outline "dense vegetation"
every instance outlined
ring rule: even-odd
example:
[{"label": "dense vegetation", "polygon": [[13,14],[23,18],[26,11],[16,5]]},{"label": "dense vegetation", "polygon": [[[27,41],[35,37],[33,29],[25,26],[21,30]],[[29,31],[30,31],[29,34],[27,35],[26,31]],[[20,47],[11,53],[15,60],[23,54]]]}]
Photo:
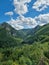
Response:
[{"label": "dense vegetation", "polygon": [[18,31],[13,28],[8,24],[6,23],[4,23],[0,25],[0,65],[49,65],[49,24],[42,26],[43,27],[38,26],[34,29],[20,30]]}]

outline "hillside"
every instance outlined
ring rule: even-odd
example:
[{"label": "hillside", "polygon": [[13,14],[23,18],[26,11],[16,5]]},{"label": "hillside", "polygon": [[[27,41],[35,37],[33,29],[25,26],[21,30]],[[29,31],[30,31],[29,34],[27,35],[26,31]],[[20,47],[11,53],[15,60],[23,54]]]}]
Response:
[{"label": "hillside", "polygon": [[[17,46],[17,44],[22,42],[23,43],[27,37],[32,36],[35,32],[36,31],[41,27],[37,26],[35,29],[31,28],[33,29],[28,29],[16,30],[12,27],[10,26],[12,25],[8,25],[10,24],[3,22],[5,23],[0,24],[0,39],[1,43],[4,42],[5,43],[6,42],[7,43],[7,40],[11,45],[11,43],[15,43]],[[25,41],[25,43],[26,43],[26,42]],[[7,45],[7,46],[8,46],[9,45]]]},{"label": "hillside", "polygon": [[[39,29],[38,29],[34,32],[35,33],[29,36],[26,38],[26,42],[34,43],[34,42],[42,42],[43,43],[43,42],[49,42],[49,24],[46,24],[46,25],[39,27]],[[31,41],[33,41],[31,42]]]},{"label": "hillside", "polygon": [[[8,24],[6,23],[4,23],[0,25],[0,47],[5,47],[6,46],[6,47],[17,46],[18,45],[18,42],[21,43],[23,41],[23,39],[17,38],[17,35],[16,34],[17,31]],[[20,42],[19,41],[20,41]]]},{"label": "hillside", "polygon": [[49,24],[47,24],[41,27],[42,26],[38,26],[33,29],[28,29],[16,30],[7,23],[2,23],[4,24],[0,24],[0,65],[49,65]]},{"label": "hillside", "polygon": [[[5,37],[10,37],[14,39],[15,40],[19,41],[20,39],[22,45],[23,44],[27,44],[27,43],[31,44],[35,42],[45,42],[49,41],[49,24],[47,24],[43,26],[38,26],[34,28],[30,29],[26,29],[16,30],[12,27],[11,28],[11,24],[10,26],[9,24],[4,22],[4,23],[0,25],[0,31],[1,29],[0,35],[0,39],[1,37],[4,41],[8,38]],[[3,39],[2,37],[3,35]]]}]

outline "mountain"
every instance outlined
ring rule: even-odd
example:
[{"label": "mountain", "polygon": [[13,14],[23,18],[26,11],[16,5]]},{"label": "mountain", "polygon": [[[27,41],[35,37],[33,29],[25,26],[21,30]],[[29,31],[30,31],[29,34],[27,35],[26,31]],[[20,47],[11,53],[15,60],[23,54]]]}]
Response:
[{"label": "mountain", "polygon": [[[41,27],[37,26],[34,30],[33,28],[31,29],[25,29],[17,30],[12,27],[12,26],[5,22],[1,24],[0,25],[0,47],[4,46],[3,47],[5,46],[3,45],[7,46],[16,46],[24,43],[24,44],[28,43],[26,42],[26,38],[34,35],[35,31],[36,31]],[[28,38],[29,42],[31,41],[32,42],[30,39],[32,39],[31,37],[29,40]],[[5,44],[3,44],[3,43],[4,43]]]},{"label": "mountain", "polygon": [[17,31],[7,23],[4,22],[3,24],[0,24],[0,47],[2,47],[6,46],[7,47],[19,45],[17,44],[20,43],[24,40],[17,37]]},{"label": "mountain", "polygon": [[34,33],[41,27],[39,26],[34,27],[36,28],[26,29],[22,29],[18,31],[22,37],[23,38],[25,39],[27,37],[31,35],[31,36],[35,34]]},{"label": "mountain", "polygon": [[43,42],[41,43],[46,42],[48,41],[49,43],[49,24],[47,24],[43,26],[38,27],[40,28],[38,29],[33,33],[35,34],[26,38],[27,42],[33,43],[34,42]]},{"label": "mountain", "polygon": [[38,26],[33,29],[28,29],[16,30],[7,23],[3,22],[5,23],[0,24],[0,65],[49,65],[49,24],[47,24],[41,27],[42,26]]},{"label": "mountain", "polygon": [[17,30],[12,27],[12,26],[5,22],[1,24],[0,27],[1,27],[7,30],[7,33],[12,36],[16,37],[20,38],[18,37],[23,38],[27,35],[34,33],[33,29],[25,29]]},{"label": "mountain", "polygon": [[[8,41],[10,43],[11,42],[11,46],[13,42],[14,43],[16,44],[14,45],[23,44],[31,44],[35,42],[42,42],[49,41],[49,24],[47,24],[43,26],[37,26],[34,28],[29,29],[25,29],[17,30],[12,27],[12,26],[7,23],[3,22],[5,23],[0,24],[0,42],[2,38],[2,42],[7,41],[6,42]],[[4,40],[5,41],[3,41],[3,40]],[[10,41],[9,41],[9,40],[10,40]]]},{"label": "mountain", "polygon": [[48,41],[49,43],[49,24],[47,24],[43,26],[35,33],[35,36],[37,36],[39,40],[39,41],[43,42],[47,42]]},{"label": "mountain", "polygon": [[12,26],[5,22],[1,24],[0,27],[2,27],[7,30],[7,33],[15,37],[22,38],[24,38],[28,36],[29,35],[33,35],[35,32],[36,31],[41,27],[39,26],[38,26],[34,28],[29,29],[25,29],[17,30],[12,27]]}]

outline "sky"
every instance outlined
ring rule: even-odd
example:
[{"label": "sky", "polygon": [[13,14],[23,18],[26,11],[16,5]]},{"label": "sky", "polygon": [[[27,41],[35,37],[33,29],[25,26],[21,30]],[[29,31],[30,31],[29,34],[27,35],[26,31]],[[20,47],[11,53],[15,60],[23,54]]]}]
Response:
[{"label": "sky", "polygon": [[33,28],[37,26],[38,25],[42,26],[43,25],[49,23],[49,0],[0,0],[0,23],[5,22],[9,23],[11,26],[18,30],[20,29],[24,29],[25,27],[25,29],[29,28]]}]

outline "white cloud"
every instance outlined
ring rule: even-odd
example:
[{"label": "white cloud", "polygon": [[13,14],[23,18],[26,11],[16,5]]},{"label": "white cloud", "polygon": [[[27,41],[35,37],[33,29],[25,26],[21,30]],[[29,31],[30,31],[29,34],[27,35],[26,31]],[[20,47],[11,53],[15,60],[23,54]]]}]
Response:
[{"label": "white cloud", "polygon": [[41,11],[48,7],[49,5],[49,0],[38,0],[34,3],[32,8],[36,9],[37,11]]},{"label": "white cloud", "polygon": [[[14,0],[15,12],[19,14],[19,18],[18,16],[16,20],[15,20],[11,18],[11,20],[7,22],[11,25],[11,26],[15,28],[17,30],[22,29],[26,28],[25,29],[29,28],[33,28],[37,26],[38,25],[43,26],[45,24],[49,23],[49,13],[45,14],[40,14],[40,15],[35,17],[35,18],[28,17],[24,17],[23,14],[26,14],[24,13],[28,12],[27,3],[31,2],[31,0]],[[49,4],[49,0],[38,0],[34,3],[33,8],[36,9],[38,11],[44,10],[46,7],[47,9],[47,7]],[[9,15],[12,16],[13,14],[13,12],[8,12],[6,13],[5,14],[5,15]]]},{"label": "white cloud", "polygon": [[33,20],[31,17],[26,18],[23,16],[19,16],[19,18],[18,16],[16,20],[12,19],[8,22],[11,26],[18,30],[20,29],[24,29],[25,27],[25,29],[30,28],[34,28],[37,24],[34,18]]},{"label": "white cloud", "polygon": [[27,11],[28,13],[28,8],[27,3],[31,2],[31,0],[14,0],[14,4],[15,10],[14,11],[20,15],[25,14]]},{"label": "white cloud", "polygon": [[10,12],[6,12],[5,15],[11,15],[9,16],[13,15],[13,12],[12,11]]},{"label": "white cloud", "polygon": [[46,24],[49,23],[49,13],[45,14],[42,14],[37,17],[35,17],[35,19],[37,23],[37,24],[41,26]]},{"label": "white cloud", "polygon": [[25,28],[22,26],[17,24],[19,23],[15,20],[11,18],[11,20],[6,23],[8,23],[14,28],[17,30]]},{"label": "white cloud", "polygon": [[34,17],[36,18],[27,17],[27,18],[21,15],[22,16],[17,17],[17,19],[16,20],[12,19],[8,22],[9,24],[17,30],[22,29],[33,28],[37,26],[38,25],[42,26],[48,23],[49,23],[49,13],[45,14],[39,14],[41,15]]}]

